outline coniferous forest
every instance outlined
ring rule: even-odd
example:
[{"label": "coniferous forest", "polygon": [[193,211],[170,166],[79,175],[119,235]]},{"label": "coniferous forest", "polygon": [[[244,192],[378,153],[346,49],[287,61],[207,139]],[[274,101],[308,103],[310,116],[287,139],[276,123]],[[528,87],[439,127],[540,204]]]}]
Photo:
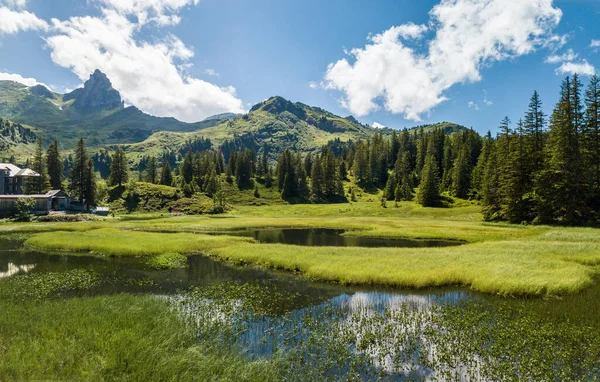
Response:
[{"label": "coniferous forest", "polygon": [[276,188],[282,199],[296,203],[336,203],[353,201],[358,188],[367,192],[383,191],[381,203],[413,200],[425,207],[442,207],[448,204],[449,196],[481,203],[484,220],[517,223],[580,225],[596,224],[600,215],[600,83],[598,76],[593,76],[585,87],[578,75],[563,79],[558,102],[549,116],[544,113],[541,97],[535,90],[522,116],[515,122],[508,117],[499,122],[496,135],[489,132],[483,137],[474,130],[464,129],[457,132],[447,132],[440,128],[427,131],[423,128],[384,131],[374,134],[370,139],[344,142],[336,139],[313,153],[303,154],[287,149],[277,157],[265,142],[258,150],[253,140],[249,146],[239,139],[226,142],[214,150],[209,140],[191,142],[178,152],[166,152],[159,157],[145,156],[132,168],[125,152],[119,147],[112,155],[107,149],[88,156],[83,139],[79,141],[74,154],[66,157],[62,166],[56,140],[51,144],[44,159],[40,139],[31,166],[43,176],[36,183],[29,185],[29,191],[34,194],[61,187],[63,177],[69,181],[69,189],[75,192],[77,197],[96,203],[95,186],[86,186],[85,182],[95,182],[94,168],[100,178],[106,178],[109,186],[122,186],[130,180],[129,172],[138,171],[137,181],[176,187],[187,197],[200,193],[212,198],[220,192],[224,181],[241,189],[255,189],[257,181],[269,188]]}]

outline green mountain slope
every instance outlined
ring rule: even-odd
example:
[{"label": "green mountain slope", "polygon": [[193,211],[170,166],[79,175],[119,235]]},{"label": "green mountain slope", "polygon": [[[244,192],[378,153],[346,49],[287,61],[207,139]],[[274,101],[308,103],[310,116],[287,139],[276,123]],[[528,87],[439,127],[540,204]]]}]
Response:
[{"label": "green mountain slope", "polygon": [[[11,81],[0,81],[0,117],[30,127],[34,134],[43,138],[46,144],[54,139],[58,139],[62,150],[71,150],[79,137],[83,136],[89,146],[95,150],[122,145],[134,161],[148,155],[159,155],[166,151],[184,151],[189,144],[202,139],[208,139],[214,148],[225,144],[229,148],[247,148],[258,149],[267,145],[273,159],[287,148],[294,151],[311,152],[333,140],[348,141],[368,138],[378,132],[387,135],[394,131],[388,128],[378,129],[362,124],[352,117],[341,117],[323,109],[289,101],[281,97],[273,97],[252,107],[248,114],[240,115],[227,113],[210,117],[198,123],[185,123],[172,118],[161,118],[148,115],[133,106],[125,107],[118,91],[113,88],[109,79],[97,69],[85,83],[83,87],[66,94],[55,93],[41,85],[30,87]],[[28,156],[32,142],[9,142],[6,138],[2,144],[20,157]],[[448,133],[460,131],[467,128],[448,122],[415,127],[419,131],[429,132],[441,127]],[[201,146],[206,149],[206,141]]]},{"label": "green mountain slope", "polygon": [[37,139],[36,135],[33,130],[29,127],[0,118],[0,162],[8,161],[13,156],[19,160],[29,156],[34,151],[35,143]]},{"label": "green mountain slope", "polygon": [[[167,150],[172,150],[183,147],[186,142],[202,138],[211,140],[213,147],[217,147],[227,141],[235,143],[237,147],[259,148],[266,144],[269,148],[271,155],[278,155],[287,148],[294,151],[309,152],[316,150],[330,141],[336,139],[343,141],[364,139],[369,137],[380,130],[361,124],[352,117],[342,118],[322,109],[305,105],[301,103],[294,103],[281,97],[273,97],[268,100],[258,104],[252,108],[248,114],[236,117],[220,123],[215,126],[189,133],[159,132],[154,134],[143,142],[124,146],[125,150],[134,158],[146,155],[156,155]],[[390,130],[386,130],[382,133],[387,134]]]},{"label": "green mountain slope", "polygon": [[57,138],[64,149],[72,148],[79,137],[83,136],[91,146],[101,146],[109,144],[141,142],[157,131],[191,132],[218,124],[227,116],[220,117],[196,123],[185,123],[172,118],[160,118],[149,115],[132,106],[125,108],[118,91],[114,89],[106,76],[97,70],[84,85],[84,87],[65,95],[54,93],[41,85],[30,87],[11,81],[0,81],[0,117],[35,127],[35,131],[47,141]]}]

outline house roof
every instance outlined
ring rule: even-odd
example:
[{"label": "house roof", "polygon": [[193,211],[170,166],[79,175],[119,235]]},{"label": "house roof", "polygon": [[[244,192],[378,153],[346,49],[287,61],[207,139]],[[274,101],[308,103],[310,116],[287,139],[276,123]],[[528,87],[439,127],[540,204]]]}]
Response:
[{"label": "house roof", "polygon": [[23,194],[13,195],[0,195],[0,199],[16,199],[28,197],[35,199],[48,199],[50,198],[62,196],[67,197],[67,194],[60,190],[54,190],[50,191],[45,194],[37,194],[27,195]]},{"label": "house roof", "polygon": [[9,177],[20,176],[38,176],[40,175],[36,172],[30,169],[22,169],[19,167],[9,163],[0,163],[0,169],[5,169],[9,171]]}]

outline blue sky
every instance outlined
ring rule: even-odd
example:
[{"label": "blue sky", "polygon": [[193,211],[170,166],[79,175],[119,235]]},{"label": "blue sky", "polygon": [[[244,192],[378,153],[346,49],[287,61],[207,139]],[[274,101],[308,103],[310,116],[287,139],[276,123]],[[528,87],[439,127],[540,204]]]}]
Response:
[{"label": "blue sky", "polygon": [[107,73],[127,101],[152,114],[194,121],[218,112],[247,110],[254,104],[274,95],[321,107],[344,116],[352,114],[366,124],[376,123],[395,128],[442,121],[454,121],[481,131],[494,130],[505,114],[515,121],[523,115],[532,91],[538,89],[548,113],[556,101],[560,82],[565,75],[577,71],[589,74],[600,69],[600,47],[593,47],[593,40],[600,40],[600,0],[447,0],[443,1],[369,0],[305,0],[301,2],[269,0],[80,0],[0,0],[0,67],[0,78],[24,77],[23,83],[40,82],[62,92],[80,86],[95,67]]}]

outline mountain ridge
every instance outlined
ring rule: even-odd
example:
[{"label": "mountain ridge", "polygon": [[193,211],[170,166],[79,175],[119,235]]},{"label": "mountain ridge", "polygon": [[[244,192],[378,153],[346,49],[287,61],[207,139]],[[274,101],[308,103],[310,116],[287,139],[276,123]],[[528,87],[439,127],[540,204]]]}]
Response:
[{"label": "mountain ridge", "polygon": [[[41,84],[30,87],[11,81],[0,81],[0,117],[28,126],[47,143],[54,139],[58,139],[63,150],[70,150],[80,137],[84,137],[90,147],[100,148],[121,146],[137,159],[149,154],[158,155],[162,152],[182,150],[195,140],[209,140],[213,148],[226,144],[232,147],[257,149],[267,145],[275,156],[287,148],[302,152],[312,152],[334,140],[346,141],[370,138],[374,133],[390,134],[393,130],[388,128],[380,129],[361,123],[352,116],[341,117],[322,108],[288,100],[280,96],[273,96],[255,105],[245,115],[226,113],[209,117],[200,122],[190,123],[182,122],[172,117],[157,117],[145,113],[134,106],[125,107],[119,92],[113,88],[109,78],[97,69],[81,87],[66,94],[55,93]],[[448,133],[459,131],[466,127],[453,123],[442,123],[411,128],[429,130],[442,127]]]}]

